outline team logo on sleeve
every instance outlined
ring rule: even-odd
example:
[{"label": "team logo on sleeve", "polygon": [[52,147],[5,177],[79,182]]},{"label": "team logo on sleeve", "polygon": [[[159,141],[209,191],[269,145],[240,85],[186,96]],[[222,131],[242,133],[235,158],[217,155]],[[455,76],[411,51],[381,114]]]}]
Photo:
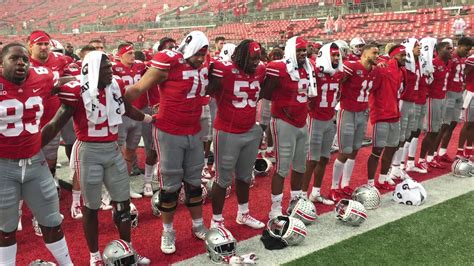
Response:
[{"label": "team logo on sleeve", "polygon": [[178,61],[180,64],[184,64],[185,63],[185,59],[183,58],[179,58]]},{"label": "team logo on sleeve", "polygon": [[358,75],[362,77],[363,77],[363,71],[362,70],[358,70],[356,71],[357,75]]}]

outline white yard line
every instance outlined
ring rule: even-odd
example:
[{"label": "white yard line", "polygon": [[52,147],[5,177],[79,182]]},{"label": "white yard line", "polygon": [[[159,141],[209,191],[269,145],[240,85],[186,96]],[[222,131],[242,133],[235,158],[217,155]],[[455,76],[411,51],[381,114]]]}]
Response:
[{"label": "white yard line", "polygon": [[[237,254],[244,254],[252,252],[259,256],[258,264],[265,265],[277,265],[291,261],[349,238],[366,232],[424,209],[469,192],[473,190],[474,186],[474,178],[458,178],[448,174],[436,178],[425,181],[423,185],[427,191],[428,195],[426,203],[421,206],[408,206],[395,204],[391,199],[392,197],[391,193],[385,194],[382,198],[381,207],[377,209],[368,212],[368,220],[359,227],[354,228],[342,224],[335,220],[333,211],[322,215],[316,223],[308,227],[308,235],[303,245],[299,246],[289,247],[282,250],[270,251],[265,249],[258,236],[242,241],[237,244]],[[206,254],[202,254],[175,264],[178,265],[201,265],[208,264],[212,265]]]}]

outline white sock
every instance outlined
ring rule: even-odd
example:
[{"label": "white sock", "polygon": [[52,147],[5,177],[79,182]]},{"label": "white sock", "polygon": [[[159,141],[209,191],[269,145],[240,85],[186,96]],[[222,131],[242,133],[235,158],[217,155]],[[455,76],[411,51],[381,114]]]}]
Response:
[{"label": "white sock", "polygon": [[72,190],[72,193],[73,205],[80,205],[80,199],[81,191],[79,190]]},{"label": "white sock", "polygon": [[339,185],[339,181],[341,176],[342,176],[344,168],[344,163],[336,159],[333,166],[333,172],[331,189],[337,189]]},{"label": "white sock", "polygon": [[403,149],[403,151],[401,161],[402,163],[405,162],[408,156],[409,149],[410,145],[410,142],[405,142]]},{"label": "white sock", "polygon": [[195,228],[203,225],[203,218],[201,217],[202,218],[193,219],[192,222],[192,227],[194,227]]},{"label": "white sock", "polygon": [[373,179],[368,179],[368,185],[374,186],[375,184],[375,180]]},{"label": "white sock", "polygon": [[273,146],[269,147],[267,147],[266,152],[272,152],[273,150]]},{"label": "white sock", "polygon": [[223,221],[224,219],[222,215],[223,214],[213,214],[212,219],[215,221]]},{"label": "white sock", "polygon": [[395,153],[392,159],[392,166],[399,166],[400,164],[403,153],[403,149],[401,149],[399,148]]},{"label": "white sock", "polygon": [[53,243],[45,244],[48,249],[52,254],[60,266],[61,265],[73,265],[69,252],[67,244],[67,243],[64,236],[62,239]]},{"label": "white sock", "polygon": [[16,264],[16,257],[17,249],[17,245],[16,243],[13,245],[4,247],[0,247],[0,265],[11,266],[15,266]]},{"label": "white sock", "polygon": [[167,224],[163,223],[163,230],[166,232],[172,232],[173,230],[173,223],[171,223]]},{"label": "white sock", "polygon": [[349,186],[349,184],[352,174],[355,162],[356,161],[352,159],[348,159],[345,164],[344,166],[342,180],[341,184],[341,188],[343,188]]},{"label": "white sock", "polygon": [[290,201],[291,201],[297,198],[302,194],[302,190],[300,190],[292,191],[294,190],[290,191]]},{"label": "white sock", "polygon": [[100,251],[96,251],[98,252],[91,252],[90,255],[90,260],[93,261],[101,260],[102,259],[100,253]]},{"label": "white sock", "polygon": [[413,138],[410,143],[409,149],[408,156],[411,157],[415,158],[418,144],[418,138]]},{"label": "white sock", "polygon": [[320,196],[320,192],[321,188],[317,187],[313,187],[311,194],[313,197]]},{"label": "white sock", "polygon": [[379,177],[378,182],[382,184],[384,183],[387,178],[387,175],[384,175],[380,174]]},{"label": "white sock", "polygon": [[444,156],[442,155],[446,154],[447,150],[444,148],[440,148],[439,151],[438,155],[440,156]]},{"label": "white sock", "polygon": [[148,184],[152,182],[153,172],[154,165],[151,165],[145,164],[145,168],[144,181],[145,184]]},{"label": "white sock", "polygon": [[427,155],[427,162],[431,162],[433,160],[434,156],[432,155]]},{"label": "white sock", "polygon": [[271,197],[272,203],[271,210],[274,210],[281,209],[281,204],[283,196],[283,194],[273,195],[272,193]]},{"label": "white sock", "polygon": [[414,160],[408,160],[406,164],[406,167],[414,167],[415,163],[414,164]]},{"label": "white sock", "polygon": [[238,204],[238,213],[240,214],[244,214],[249,212],[248,202],[243,204]]}]

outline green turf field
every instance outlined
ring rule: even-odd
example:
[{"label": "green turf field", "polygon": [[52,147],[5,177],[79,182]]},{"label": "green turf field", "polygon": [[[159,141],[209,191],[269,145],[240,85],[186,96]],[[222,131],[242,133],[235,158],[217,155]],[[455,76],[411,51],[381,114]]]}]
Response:
[{"label": "green turf field", "polygon": [[473,216],[474,208],[474,192],[471,192],[424,210],[365,233],[351,238],[321,250],[289,263],[288,265],[413,265],[474,265],[474,220]]}]

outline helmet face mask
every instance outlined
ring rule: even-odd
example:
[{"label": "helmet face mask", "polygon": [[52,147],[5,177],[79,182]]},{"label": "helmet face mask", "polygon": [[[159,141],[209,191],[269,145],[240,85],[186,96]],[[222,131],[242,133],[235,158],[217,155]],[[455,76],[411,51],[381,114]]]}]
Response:
[{"label": "helmet face mask", "polygon": [[213,262],[218,263],[225,261],[226,259],[236,255],[236,250],[237,242],[229,230],[223,227],[216,227],[218,228],[213,228],[208,231],[206,235],[205,242],[205,246],[209,257]]},{"label": "helmet face mask", "polygon": [[268,159],[264,158],[257,158],[254,165],[254,172],[253,170],[254,176],[259,177],[267,176],[271,170],[272,164]]},{"label": "helmet face mask", "polygon": [[159,195],[160,191],[158,191],[154,193],[151,199],[151,205],[152,211],[154,216],[160,217],[161,216],[161,212],[158,207],[159,205]]},{"label": "helmet face mask", "polygon": [[335,212],[336,218],[347,224],[354,226],[358,226],[364,222],[367,218],[367,214],[364,206],[359,202],[353,200],[341,199],[336,205]]},{"label": "helmet face mask", "polygon": [[275,238],[279,238],[287,244],[288,246],[297,245],[303,242],[307,234],[306,226],[302,221],[298,219],[293,217],[283,216],[279,216],[268,221],[267,225],[267,229],[270,235]]}]

